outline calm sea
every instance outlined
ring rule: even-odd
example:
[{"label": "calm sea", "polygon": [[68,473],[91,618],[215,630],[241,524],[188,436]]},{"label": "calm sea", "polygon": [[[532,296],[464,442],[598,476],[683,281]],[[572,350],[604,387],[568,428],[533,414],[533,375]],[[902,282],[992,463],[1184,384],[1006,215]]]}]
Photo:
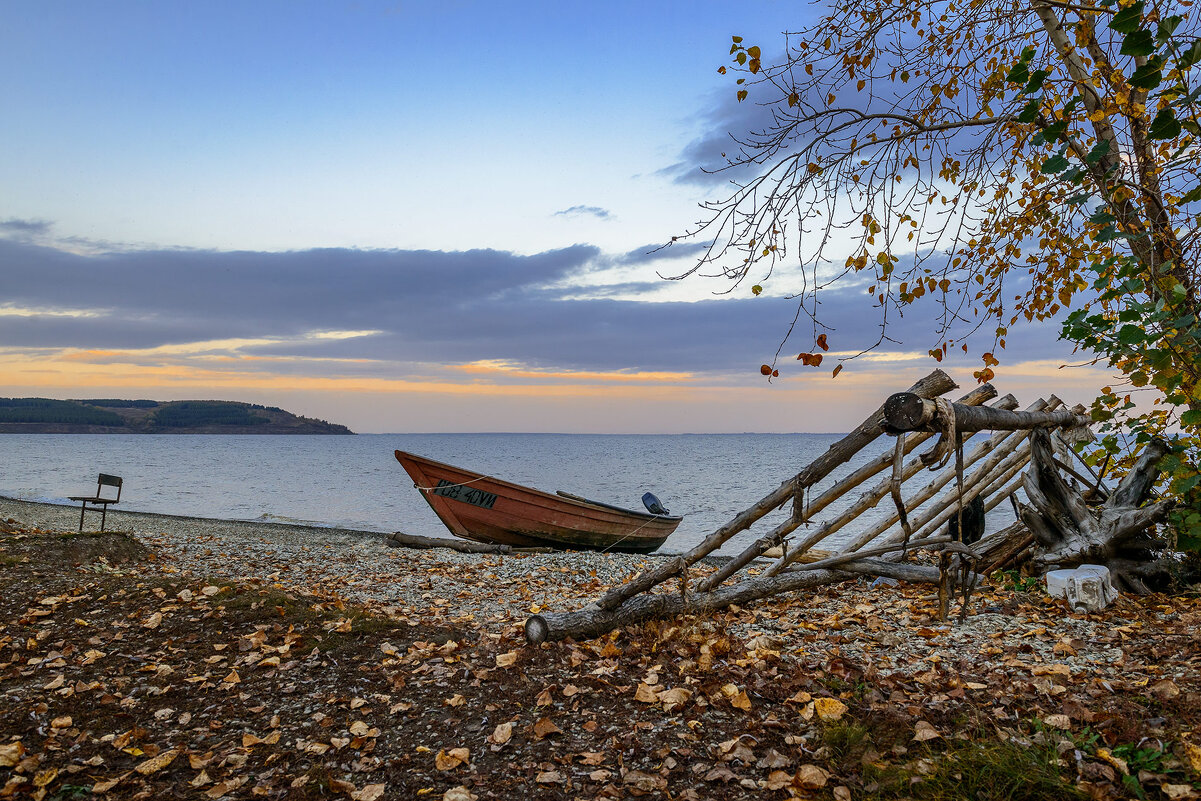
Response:
[{"label": "calm sea", "polygon": [[[34,435],[0,434],[0,495],[30,500],[67,503],[67,496],[94,491],[97,472],[113,473],[125,478],[120,510],[285,523],[300,523],[443,537],[448,533],[421,497],[392,454],[397,448],[547,491],[562,490],[638,510],[643,492],[653,491],[673,514],[684,514],[684,521],[661,550],[681,553],[776,488],[839,439],[840,435],[812,434],[669,435],[444,434],[383,434],[350,436],[192,435]],[[724,553],[735,552],[785,518],[781,510],[726,545]],[[891,447],[892,439],[883,438],[822,483],[827,486],[863,460]],[[990,515],[990,530],[1013,519],[1006,504]],[[827,541],[823,548],[846,541],[862,526]],[[888,498],[878,508],[880,515],[893,512]],[[846,506],[859,495],[856,491],[838,506]]]}]

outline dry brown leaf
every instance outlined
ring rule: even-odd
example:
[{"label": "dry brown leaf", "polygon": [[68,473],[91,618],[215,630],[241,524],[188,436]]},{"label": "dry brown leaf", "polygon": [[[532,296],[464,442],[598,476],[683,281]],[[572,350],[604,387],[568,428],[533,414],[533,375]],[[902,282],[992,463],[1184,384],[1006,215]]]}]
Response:
[{"label": "dry brown leaf", "polygon": [[744,689],[730,699],[731,706],[748,712],[752,707],[751,701]]},{"label": "dry brown leaf", "polygon": [[248,781],[248,777],[237,777],[239,778],[228,779],[221,782],[208,790],[204,795],[211,799],[217,799],[226,795],[244,784]]},{"label": "dry brown leaf", "polygon": [[162,616],[160,612],[154,612],[142,623],[143,627],[150,629],[155,629],[161,624]]},{"label": "dry brown leaf", "polygon": [[1183,784],[1162,784],[1159,789],[1172,801],[1176,801],[1179,799],[1196,799],[1201,797],[1195,789],[1191,785]]},{"label": "dry brown leaf", "polygon": [[51,726],[54,729],[68,728],[72,726],[73,720],[71,716],[63,716],[52,719]]},{"label": "dry brown leaf", "polygon": [[367,734],[369,730],[369,726],[366,722],[359,720],[361,721],[354,721],[349,727],[349,732],[355,736],[362,736]]},{"label": "dry brown leaf", "polygon": [[916,742],[920,742],[938,738],[942,736],[930,723],[924,720],[918,720],[915,726],[915,734],[912,740]]},{"label": "dry brown leaf", "polygon": [[799,691],[787,700],[786,703],[806,704],[812,700],[810,693],[803,691]]},{"label": "dry brown leaf", "polygon": [[833,788],[833,794],[835,801],[852,801],[852,795],[849,787],[842,785]]},{"label": "dry brown leaf", "polygon": [[780,770],[774,770],[768,777],[764,789],[775,791],[790,786],[793,778],[793,774]]},{"label": "dry brown leaf", "polygon": [[242,682],[236,670],[231,670],[229,674],[221,680],[225,683],[232,684],[236,684]]},{"label": "dry brown leaf", "polygon": [[1178,697],[1182,693],[1177,685],[1169,679],[1164,678],[1151,685],[1148,689],[1149,693],[1156,699],[1161,701],[1170,700]]},{"label": "dry brown leaf", "polygon": [[210,763],[214,757],[214,752],[210,751],[203,755],[191,754],[189,756],[189,764],[192,769],[202,769]]},{"label": "dry brown leaf", "polygon": [[180,753],[180,749],[176,748],[160,753],[156,756],[144,761],[134,768],[140,774],[145,775],[149,775],[160,770],[170,764]]},{"label": "dry brown leaf", "polygon": [[469,749],[460,747],[451,749],[448,751],[440,750],[435,757],[435,766],[440,771],[447,771],[456,768],[469,761]]},{"label": "dry brown leaf", "polygon": [[353,801],[376,801],[383,796],[387,786],[385,783],[376,783],[364,786],[362,789],[352,792],[350,796]]},{"label": "dry brown leaf", "polygon": [[504,668],[510,667],[516,663],[518,658],[518,653],[515,651],[510,651],[496,656],[495,661],[497,667]]},{"label": "dry brown leaf", "polygon": [[511,739],[513,727],[513,722],[506,722],[496,726],[493,732],[488,738],[489,742],[498,745],[503,745]]},{"label": "dry brown leaf", "polygon": [[1190,742],[1184,741],[1185,760],[1195,775],[1201,775],[1201,748]]},{"label": "dry brown leaf", "polygon": [[601,752],[583,752],[578,755],[582,764],[589,766],[597,766],[603,764],[606,759],[605,754]]},{"label": "dry brown leaf", "polygon": [[1114,767],[1124,775],[1130,775],[1128,763],[1123,759],[1114,755],[1107,748],[1098,748],[1096,753],[1098,757]]},{"label": "dry brown leaf", "polygon": [[1043,722],[1049,727],[1067,730],[1071,728],[1071,721],[1068,715],[1062,714],[1054,714],[1044,717]]},{"label": "dry brown leaf", "polygon": [[815,765],[809,764],[805,764],[800,767],[795,777],[795,780],[797,784],[807,789],[817,789],[825,786],[828,780],[830,774],[823,769]]},{"label": "dry brown leaf", "polygon": [[460,785],[450,789],[445,792],[442,797],[442,801],[478,801],[478,796],[472,793],[464,786]]},{"label": "dry brown leaf", "polygon": [[109,780],[97,782],[91,787],[92,794],[99,794],[106,793],[132,773],[132,771],[128,771],[119,776]]},{"label": "dry brown leaf", "polygon": [[821,697],[814,700],[814,706],[817,716],[824,721],[837,721],[845,714],[848,709],[846,705],[837,699],[826,697]]},{"label": "dry brown leaf", "polygon": [[568,684],[563,688],[561,692],[564,697],[568,698],[572,697],[580,692],[579,688],[572,684]]},{"label": "dry brown leaf", "polygon": [[211,585],[207,585],[200,590],[201,594],[210,597],[217,594],[220,591],[218,587]]},{"label": "dry brown leaf", "polygon": [[542,771],[537,774],[534,782],[542,784],[556,784],[561,783],[565,780],[560,772],[552,770],[553,771]]},{"label": "dry brown leaf", "polygon": [[635,693],[635,701],[651,704],[658,702],[658,697],[655,690],[643,683],[639,683]]},{"label": "dry brown leaf", "polygon": [[556,734],[561,734],[562,730],[551,720],[549,716],[544,716],[537,721],[533,727],[533,732],[538,740]]},{"label": "dry brown leaf", "polygon": [[670,712],[676,708],[684,705],[692,697],[692,692],[686,688],[676,687],[659,693],[657,697],[663,704],[664,712]]},{"label": "dry brown leaf", "polygon": [[25,752],[25,748],[20,741],[10,743],[0,744],[0,767],[13,767],[18,763]]},{"label": "dry brown leaf", "polygon": [[548,687],[543,689],[535,699],[535,706],[537,707],[549,705],[553,703],[552,689]]},{"label": "dry brown leaf", "polygon": [[36,788],[44,788],[56,779],[59,772],[57,768],[51,768],[37,772],[34,777],[33,783]]},{"label": "dry brown leaf", "polygon": [[205,770],[201,770],[189,783],[192,787],[197,788],[209,783],[212,781]]}]

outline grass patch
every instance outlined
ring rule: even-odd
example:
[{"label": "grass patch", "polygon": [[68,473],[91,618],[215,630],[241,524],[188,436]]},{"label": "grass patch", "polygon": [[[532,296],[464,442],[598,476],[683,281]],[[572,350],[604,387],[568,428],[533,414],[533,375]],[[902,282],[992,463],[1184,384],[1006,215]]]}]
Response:
[{"label": "grass patch", "polygon": [[885,799],[913,798],[917,801],[959,801],[964,798],[979,801],[1064,801],[1086,798],[1075,786],[1063,777],[1055,750],[1045,745],[1021,745],[1010,742],[986,742],[952,741],[945,751],[904,765],[879,768],[870,765],[864,778],[876,786],[865,797]]}]

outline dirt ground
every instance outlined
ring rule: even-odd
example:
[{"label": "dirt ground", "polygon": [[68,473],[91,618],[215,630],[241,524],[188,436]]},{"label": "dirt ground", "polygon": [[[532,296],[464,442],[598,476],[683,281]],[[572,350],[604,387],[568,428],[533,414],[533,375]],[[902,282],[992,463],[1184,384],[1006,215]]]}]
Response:
[{"label": "dirt ground", "polygon": [[848,799],[1201,798],[1201,597],[1126,598],[1099,616],[1071,615],[1018,576],[998,576],[965,625],[939,625],[927,585],[874,589],[859,581],[712,617],[649,624],[590,642],[525,647],[517,627],[459,622],[432,598],[428,614],[404,614],[272,584],[183,574],[143,543],[123,533],[76,536],[0,523],[0,799],[150,798],[549,799]]}]

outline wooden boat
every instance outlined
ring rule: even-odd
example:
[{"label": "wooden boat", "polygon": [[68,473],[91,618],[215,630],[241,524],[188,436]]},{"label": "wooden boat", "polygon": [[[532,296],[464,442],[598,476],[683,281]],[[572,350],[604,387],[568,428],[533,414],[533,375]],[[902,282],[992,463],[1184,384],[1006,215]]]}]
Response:
[{"label": "wooden boat", "polygon": [[682,517],[630,510],[564,493],[550,494],[398,450],[394,454],[435,513],[453,534],[471,540],[516,546],[637,553],[649,553],[659,548],[680,523]]}]

